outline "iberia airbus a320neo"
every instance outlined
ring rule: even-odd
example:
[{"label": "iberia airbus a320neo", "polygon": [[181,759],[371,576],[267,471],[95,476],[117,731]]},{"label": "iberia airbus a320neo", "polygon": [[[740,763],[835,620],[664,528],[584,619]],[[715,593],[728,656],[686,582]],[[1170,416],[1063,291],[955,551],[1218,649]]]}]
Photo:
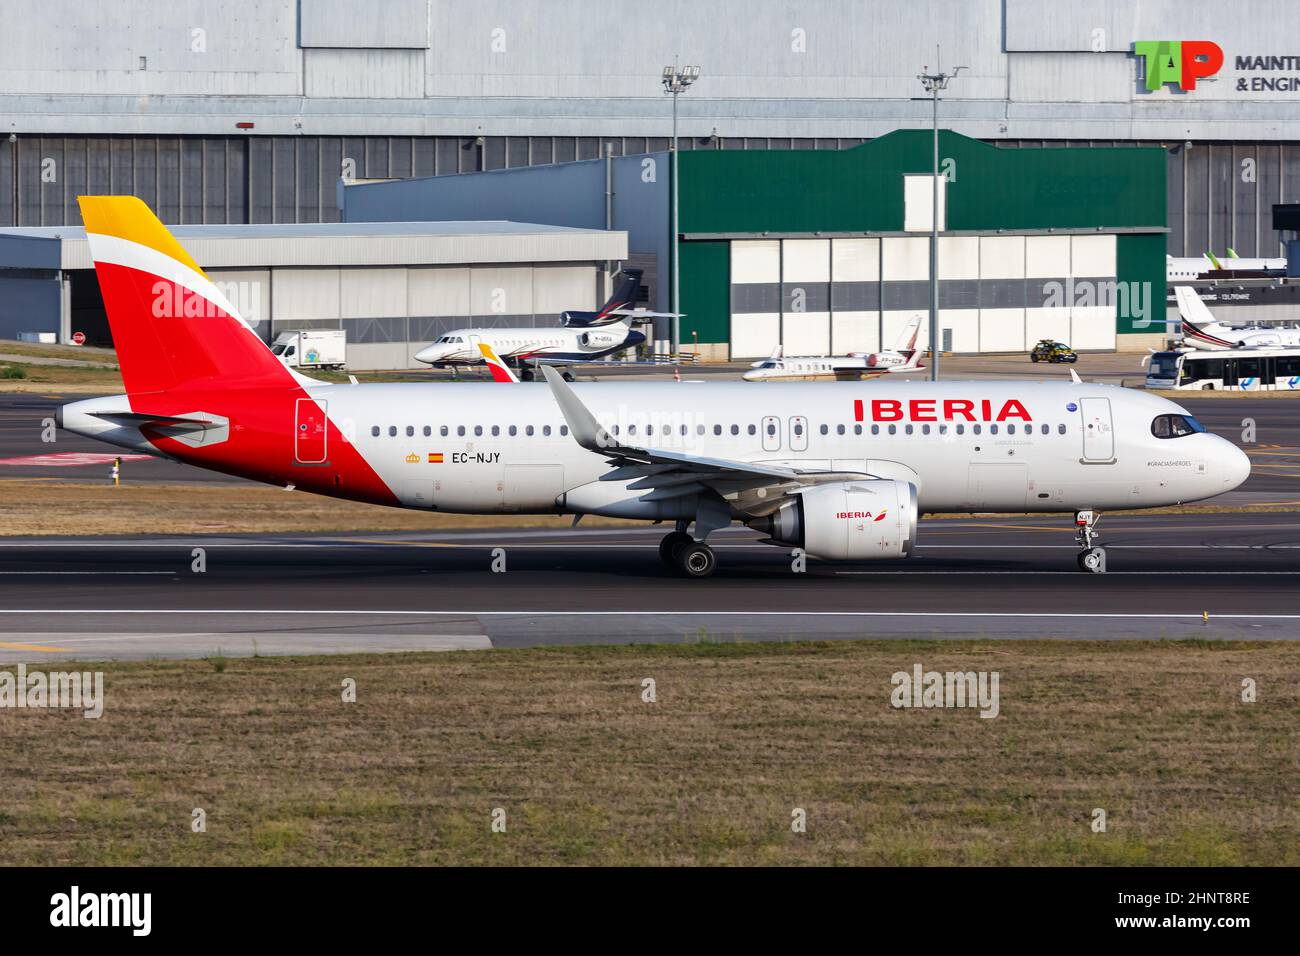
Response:
[{"label": "iberia airbus a320neo", "polygon": [[1073,512],[1079,533],[1081,569],[1104,571],[1105,555],[1092,539],[1100,510],[1145,508],[1205,499],[1238,487],[1249,474],[1249,460],[1234,444],[1207,432],[1186,410],[1162,398],[1123,388],[1068,381],[902,382],[791,384],[661,382],[571,385],[546,368],[546,384],[440,383],[335,384],[313,381],[282,364],[147,207],[132,197],[82,197],[80,203],[127,393],[62,406],[61,427],[107,442],[213,470],[326,495],[398,507],[464,513],[592,514],[675,524],[660,546],[661,558],[689,577],[705,577],[717,567],[707,536],[738,521],[766,534],[766,542],[832,561],[896,558],[912,553],[920,512]]}]

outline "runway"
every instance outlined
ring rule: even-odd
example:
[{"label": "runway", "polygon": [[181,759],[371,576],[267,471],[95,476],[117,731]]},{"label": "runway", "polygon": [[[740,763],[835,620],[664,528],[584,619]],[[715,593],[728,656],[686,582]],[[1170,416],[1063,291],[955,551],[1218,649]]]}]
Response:
[{"label": "runway", "polygon": [[[804,574],[794,572],[788,550],[766,546],[742,528],[716,534],[721,570],[709,581],[684,581],[660,566],[655,546],[664,529],[379,534],[0,541],[0,661],[415,650],[638,642],[880,638],[1297,639],[1300,628],[1300,513],[1104,517],[1101,528],[1110,570],[1103,576],[1078,572],[1071,528],[1063,516],[924,520],[917,555],[910,560],[844,564],[810,561]],[[194,570],[194,548],[203,548],[204,570]]]}]

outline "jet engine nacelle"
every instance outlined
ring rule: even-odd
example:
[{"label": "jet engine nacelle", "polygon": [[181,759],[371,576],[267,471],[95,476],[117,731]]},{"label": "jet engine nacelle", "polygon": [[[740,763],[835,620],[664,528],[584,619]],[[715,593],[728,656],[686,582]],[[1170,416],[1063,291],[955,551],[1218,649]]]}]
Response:
[{"label": "jet engine nacelle", "polygon": [[586,348],[608,348],[616,346],[625,339],[625,335],[614,332],[600,331],[587,331],[579,334],[577,338],[580,346]]},{"label": "jet engine nacelle", "polygon": [[749,522],[751,527],[767,533],[771,543],[802,548],[809,556],[832,560],[855,560],[908,557],[914,549],[919,514],[916,486],[909,482],[889,479],[868,479],[815,486],[793,495],[772,515]]}]

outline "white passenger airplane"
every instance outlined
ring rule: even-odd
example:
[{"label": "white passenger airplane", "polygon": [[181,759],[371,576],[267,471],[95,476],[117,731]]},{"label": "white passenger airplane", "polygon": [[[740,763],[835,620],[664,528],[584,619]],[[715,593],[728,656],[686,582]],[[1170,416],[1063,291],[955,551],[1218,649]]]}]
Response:
[{"label": "white passenger airplane", "polygon": [[779,344],[767,360],[756,362],[741,377],[746,381],[814,381],[822,379],[832,379],[840,381],[855,381],[882,374],[911,372],[923,367],[918,364],[922,351],[915,346],[921,322],[920,317],[914,317],[904,326],[894,349],[875,353],[854,352],[844,356],[783,357]]},{"label": "white passenger airplane", "polygon": [[[631,328],[629,320],[643,269],[623,269],[623,279],[605,304],[596,312],[568,311],[561,314],[561,327],[507,328],[464,328],[448,332],[417,353],[415,359],[438,368],[452,368],[485,364],[479,345],[487,344],[508,364],[517,368],[523,381],[533,381],[535,367],[543,364],[564,365],[588,363],[646,342],[646,335]],[[564,372],[565,379],[571,380],[572,376]]]},{"label": "white passenger airplane", "polygon": [[1234,326],[1218,322],[1195,290],[1189,286],[1177,286],[1175,293],[1182,322],[1183,342],[1187,346],[1204,350],[1223,350],[1243,348],[1287,348],[1300,346],[1300,329],[1289,319],[1287,325],[1268,326],[1250,325]]},{"label": "white passenger airplane", "polygon": [[81,207],[127,393],[62,405],[58,424],[75,433],[229,474],[326,495],[412,509],[470,513],[594,514],[675,523],[659,547],[662,559],[689,577],[705,577],[717,567],[708,535],[737,521],[762,531],[769,543],[826,559],[859,561],[912,555],[921,512],[1075,512],[1081,569],[1104,571],[1104,551],[1094,543],[1096,511],[1169,505],[1211,497],[1238,487],[1249,475],[1249,459],[1230,442],[1206,432],[1186,410],[1162,398],[1122,388],[1069,381],[787,385],[758,390],[738,382],[567,385],[553,368],[543,368],[548,387],[463,383],[326,384],[284,367],[143,203],[132,197],[81,197]]},{"label": "white passenger airplane", "polygon": [[1247,273],[1256,274],[1284,274],[1288,263],[1285,258],[1241,258],[1230,247],[1222,260],[1209,252],[1199,257],[1175,257],[1167,255],[1166,260],[1167,282],[1194,280],[1200,278],[1212,279],[1237,277],[1245,279]]}]

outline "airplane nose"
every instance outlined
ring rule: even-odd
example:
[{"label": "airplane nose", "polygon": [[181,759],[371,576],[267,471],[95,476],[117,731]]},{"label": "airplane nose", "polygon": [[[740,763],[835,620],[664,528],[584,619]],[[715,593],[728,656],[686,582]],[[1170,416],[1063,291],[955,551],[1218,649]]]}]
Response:
[{"label": "airplane nose", "polygon": [[438,350],[431,346],[423,349],[415,354],[414,358],[418,361],[429,363],[436,361],[438,354]]},{"label": "airplane nose", "polygon": [[1225,490],[1232,490],[1238,487],[1246,481],[1250,474],[1251,464],[1249,457],[1241,449],[1234,445],[1230,445],[1230,450],[1225,457],[1224,466],[1224,482],[1226,486]]}]

